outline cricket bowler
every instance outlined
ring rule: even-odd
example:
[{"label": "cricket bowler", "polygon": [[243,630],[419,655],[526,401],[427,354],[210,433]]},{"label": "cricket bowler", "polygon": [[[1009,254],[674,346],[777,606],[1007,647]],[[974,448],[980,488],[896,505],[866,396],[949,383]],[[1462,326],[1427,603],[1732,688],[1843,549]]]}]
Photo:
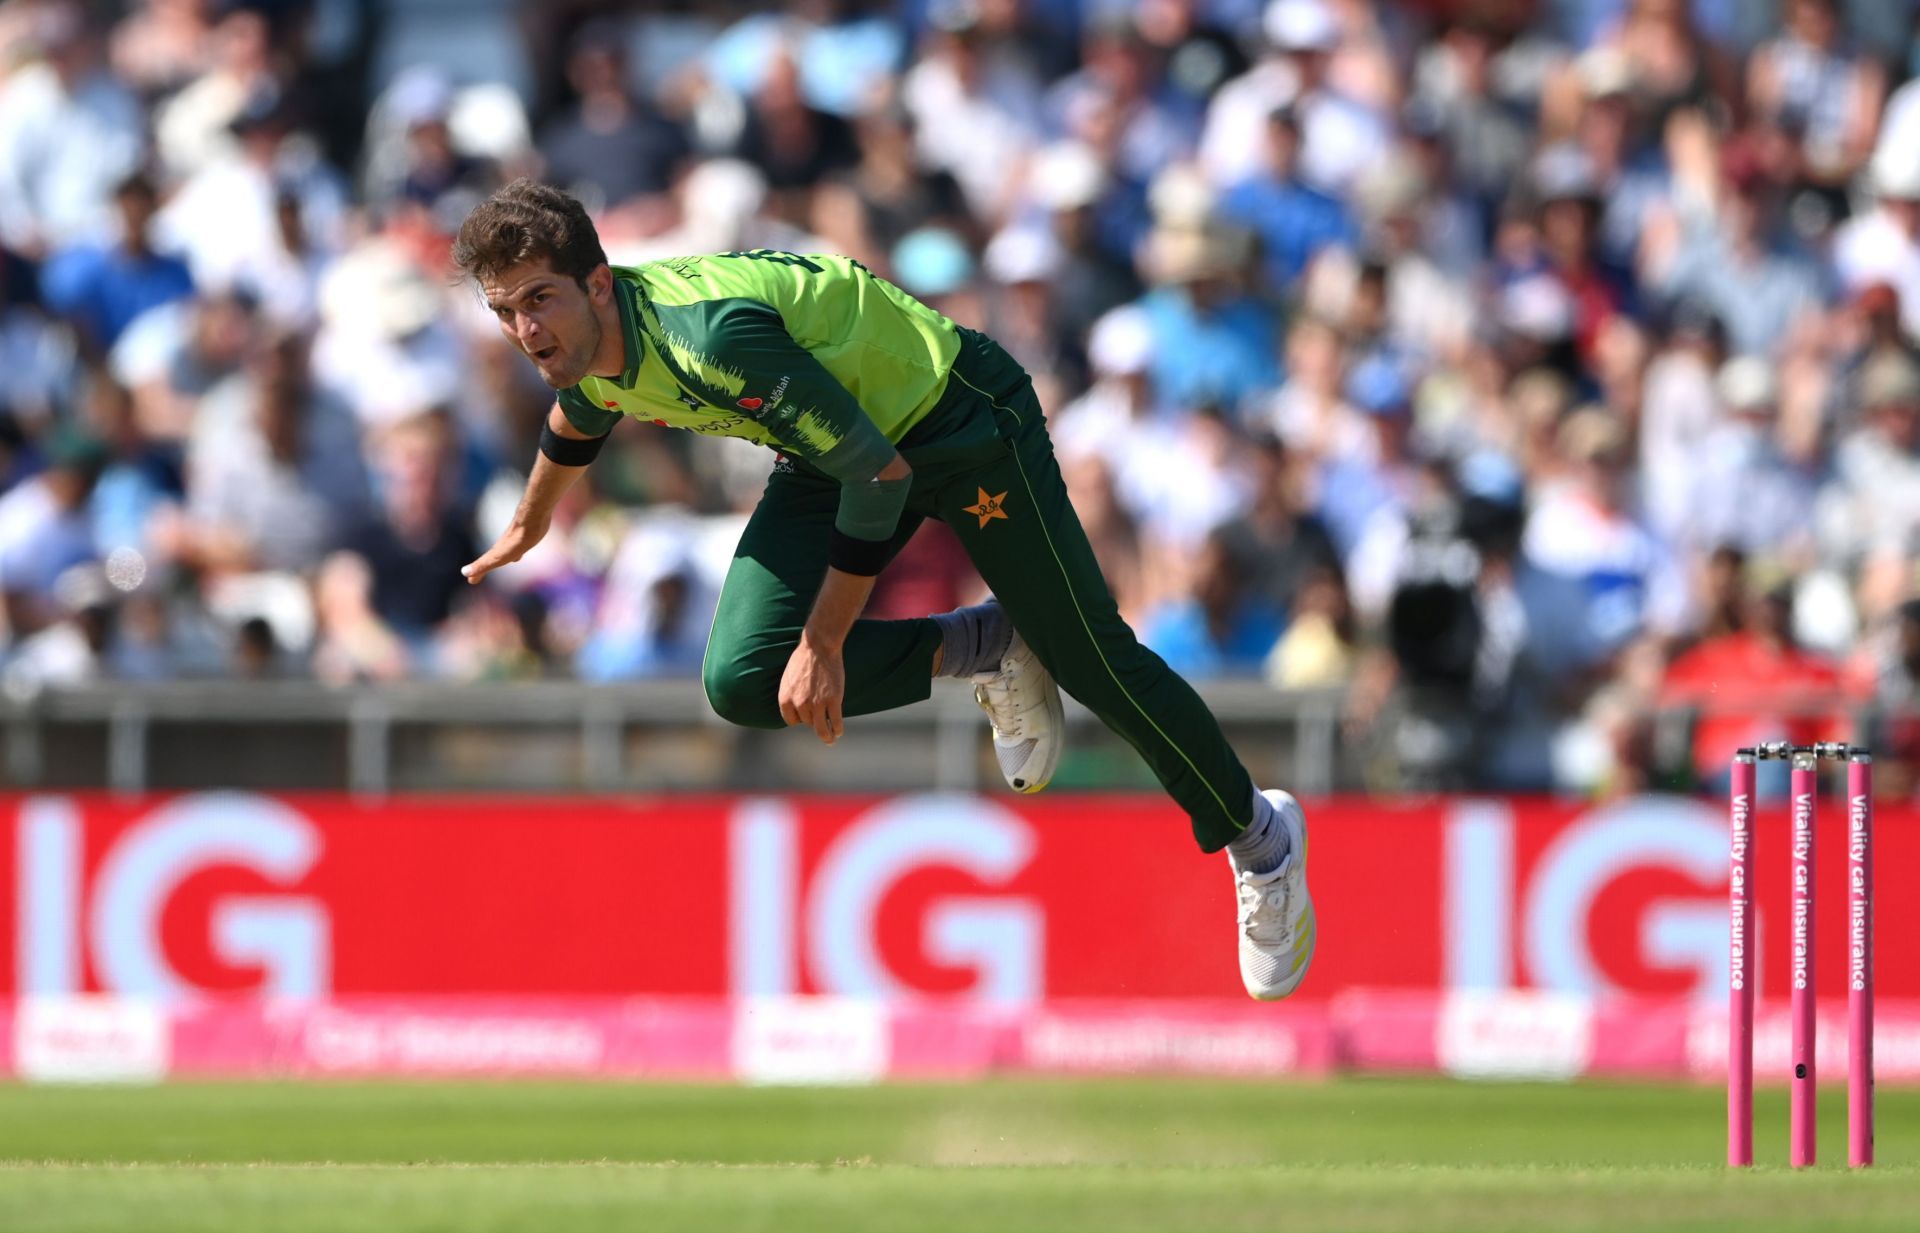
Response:
[{"label": "cricket bowler", "polygon": [[[924,700],[939,676],[970,681],[990,722],[998,762],[1010,787],[1026,794],[1046,788],[1060,759],[1064,729],[1061,686],[1134,747],[1186,814],[1202,851],[1226,850],[1238,895],[1239,971],[1251,997],[1281,999],[1300,986],[1316,949],[1303,810],[1289,793],[1258,790],[1194,689],[1136,639],[1121,616],[1070,503],[1029,376],[992,338],[958,325],[846,257],[758,250],[611,267],[583,205],[561,190],[523,179],[505,186],[467,215],[452,250],[456,264],[477,286],[504,333],[556,392],[522,501],[501,538],[462,571],[471,583],[520,558],[544,536],[556,505],[623,418],[757,441],[780,455],[734,554],[718,603],[702,672],[706,696],[722,719],[755,728],[807,725],[829,746],[842,736],[844,719]],[[914,620],[860,620],[875,579],[926,517],[951,525],[994,598],[987,603]]]}]

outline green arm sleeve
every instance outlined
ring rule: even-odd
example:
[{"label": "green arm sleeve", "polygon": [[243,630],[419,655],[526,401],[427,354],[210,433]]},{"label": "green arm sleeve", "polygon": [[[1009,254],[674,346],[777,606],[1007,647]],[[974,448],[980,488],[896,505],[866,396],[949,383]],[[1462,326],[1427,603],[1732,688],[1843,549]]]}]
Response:
[{"label": "green arm sleeve", "polygon": [[732,405],[760,422],[788,454],[804,459],[841,482],[842,490],[835,526],[844,534],[862,540],[887,540],[895,531],[910,488],[910,481],[876,481],[876,475],[894,459],[896,451],[851,393],[789,334],[777,310],[756,300],[732,299],[679,307],[661,306],[657,311],[670,343],[684,367]]},{"label": "green arm sleeve", "polygon": [[579,391],[577,386],[561,390],[558,395],[558,401],[564,415],[574,428],[590,437],[600,437],[606,435],[623,417],[621,412],[597,406]]}]

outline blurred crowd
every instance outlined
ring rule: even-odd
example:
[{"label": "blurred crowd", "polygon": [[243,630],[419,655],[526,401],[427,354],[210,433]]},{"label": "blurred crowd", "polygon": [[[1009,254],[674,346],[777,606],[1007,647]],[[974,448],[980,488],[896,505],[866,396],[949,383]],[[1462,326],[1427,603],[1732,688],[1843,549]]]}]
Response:
[{"label": "blurred crowd", "polygon": [[[1339,689],[1382,787],[1629,790],[1656,775],[1654,713],[1698,709],[1680,773],[1709,783],[1745,739],[1839,734],[1870,713],[1891,783],[1919,754],[1920,578],[1920,103],[1912,4],[1895,0],[809,0],[773,6],[452,0],[3,0],[0,35],[0,677],[11,690],[98,680],[309,677],[327,681],[694,677],[734,537],[773,459],[742,443],[624,425],[528,560],[470,589],[457,573],[512,512],[550,396],[448,267],[448,240],[468,207],[509,176],[543,176],[587,201],[615,263],[749,247],[842,251],[1006,346],[1033,374],[1073,499],[1127,618],[1182,674]],[[930,524],[883,579],[872,612],[914,616],[977,598],[981,588],[950,533]]]}]

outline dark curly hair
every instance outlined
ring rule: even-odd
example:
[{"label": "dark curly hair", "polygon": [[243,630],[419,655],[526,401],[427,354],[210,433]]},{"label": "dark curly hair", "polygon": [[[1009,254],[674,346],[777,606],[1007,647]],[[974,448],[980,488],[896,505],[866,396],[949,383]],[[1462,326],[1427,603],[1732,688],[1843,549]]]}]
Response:
[{"label": "dark curly hair", "polygon": [[468,214],[451,249],[454,262],[465,275],[480,281],[527,261],[544,258],[555,272],[572,278],[583,286],[587,275],[608,261],[595,228],[582,203],[563,190],[522,177],[502,187]]}]

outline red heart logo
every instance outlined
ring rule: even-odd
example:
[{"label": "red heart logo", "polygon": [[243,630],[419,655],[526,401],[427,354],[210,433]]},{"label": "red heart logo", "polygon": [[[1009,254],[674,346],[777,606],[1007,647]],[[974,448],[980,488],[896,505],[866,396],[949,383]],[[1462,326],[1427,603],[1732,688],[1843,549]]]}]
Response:
[{"label": "red heart logo", "polygon": [[738,400],[737,405],[749,411],[754,411],[759,409],[762,405],[763,400],[757,397],[746,397]]},{"label": "red heart logo", "polygon": [[609,409],[617,409],[618,405],[616,401],[612,400],[604,400],[604,406]]},{"label": "red heart logo", "polygon": [[656,426],[667,427],[671,426],[663,419],[653,419],[652,423]]}]

